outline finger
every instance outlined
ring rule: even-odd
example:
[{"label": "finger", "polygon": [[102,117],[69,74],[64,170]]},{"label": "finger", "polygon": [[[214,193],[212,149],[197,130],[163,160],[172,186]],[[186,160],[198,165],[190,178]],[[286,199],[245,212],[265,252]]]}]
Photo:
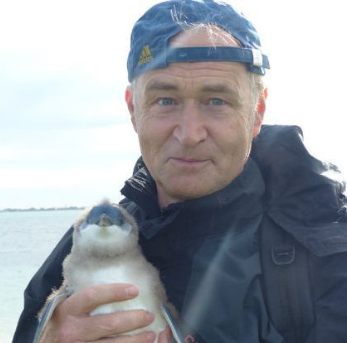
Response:
[{"label": "finger", "polygon": [[104,314],[87,317],[80,321],[82,325],[78,325],[74,328],[77,330],[76,337],[83,337],[83,340],[88,341],[96,340],[113,335],[124,334],[149,325],[154,321],[154,316],[153,314],[143,310],[133,310],[129,311],[122,311],[109,314]]},{"label": "finger", "polygon": [[160,333],[158,339],[158,343],[168,343],[172,342],[172,335],[171,331],[169,327],[168,326],[165,330]]},{"label": "finger", "polygon": [[129,284],[124,284],[119,283],[115,284],[111,284],[99,285],[86,288],[80,291],[75,293],[64,302],[64,307],[60,309],[70,315],[75,315],[88,314],[92,311],[97,307],[103,304],[131,299],[137,296],[139,292],[137,287]]},{"label": "finger", "polygon": [[151,343],[155,342],[156,338],[156,336],[154,332],[147,332],[147,331],[142,333],[134,335],[127,335],[109,338],[107,338],[100,340],[89,342],[92,343]]}]

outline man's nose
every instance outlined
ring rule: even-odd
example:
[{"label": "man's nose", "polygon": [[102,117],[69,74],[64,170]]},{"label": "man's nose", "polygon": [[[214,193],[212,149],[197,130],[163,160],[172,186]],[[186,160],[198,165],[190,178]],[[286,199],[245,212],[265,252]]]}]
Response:
[{"label": "man's nose", "polygon": [[199,110],[198,105],[194,104],[187,104],[183,106],[177,121],[173,134],[176,139],[183,145],[189,147],[198,144],[206,139],[208,135],[208,131],[206,125],[206,121],[204,116]]}]

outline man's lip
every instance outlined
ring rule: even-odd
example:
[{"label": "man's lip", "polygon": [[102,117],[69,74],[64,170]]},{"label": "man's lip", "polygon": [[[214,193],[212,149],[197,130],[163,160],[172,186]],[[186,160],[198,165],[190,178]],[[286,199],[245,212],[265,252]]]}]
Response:
[{"label": "man's lip", "polygon": [[190,158],[176,157],[172,157],[171,160],[172,160],[179,163],[186,164],[199,164],[204,163],[208,161],[208,159],[202,159]]}]

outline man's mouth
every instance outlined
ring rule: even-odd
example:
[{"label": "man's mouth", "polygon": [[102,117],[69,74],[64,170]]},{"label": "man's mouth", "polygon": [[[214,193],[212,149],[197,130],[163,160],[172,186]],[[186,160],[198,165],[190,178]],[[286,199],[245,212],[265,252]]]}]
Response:
[{"label": "man's mouth", "polygon": [[195,166],[197,167],[205,164],[210,160],[208,159],[202,159],[188,158],[174,157],[170,159],[172,160],[172,162],[176,163],[176,164],[189,167],[189,166],[193,167]]}]

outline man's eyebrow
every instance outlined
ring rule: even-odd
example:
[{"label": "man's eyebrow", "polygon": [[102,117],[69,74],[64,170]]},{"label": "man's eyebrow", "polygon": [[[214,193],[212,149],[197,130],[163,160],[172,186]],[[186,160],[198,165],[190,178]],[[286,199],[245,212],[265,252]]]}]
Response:
[{"label": "man's eyebrow", "polygon": [[226,95],[228,99],[231,99],[235,107],[240,106],[241,106],[242,102],[242,98],[238,90],[225,84],[219,83],[214,84],[212,83],[213,84],[208,84],[204,85],[199,89],[201,93],[205,93],[209,94],[210,93],[215,94],[218,98],[218,94],[225,96]]},{"label": "man's eyebrow", "polygon": [[[228,94],[236,98],[238,98],[240,93],[227,85],[220,83],[210,83],[212,84],[208,84],[202,85],[198,90],[202,93],[215,93]],[[154,81],[149,83],[146,87],[146,92],[150,92],[159,90],[163,91],[177,91],[179,90],[179,86],[174,83],[169,82],[165,81],[161,81],[157,80],[159,81]]]},{"label": "man's eyebrow", "polygon": [[206,84],[208,85],[203,85],[200,89],[201,92],[221,93],[225,93],[237,96],[238,94],[238,92],[226,85],[222,84]]}]

